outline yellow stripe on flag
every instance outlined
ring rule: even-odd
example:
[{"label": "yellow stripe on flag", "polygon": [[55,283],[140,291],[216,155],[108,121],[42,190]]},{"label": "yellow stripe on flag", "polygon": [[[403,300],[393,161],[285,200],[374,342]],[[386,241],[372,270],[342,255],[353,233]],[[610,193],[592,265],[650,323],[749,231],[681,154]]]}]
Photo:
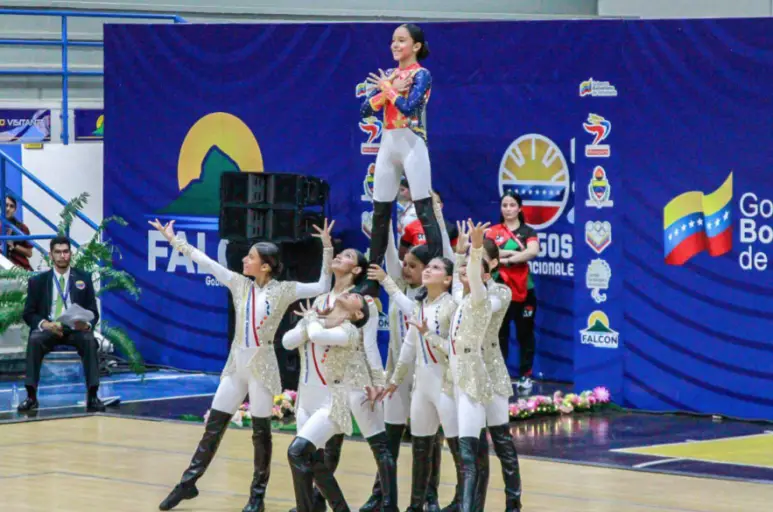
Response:
[{"label": "yellow stripe on flag", "polygon": [[706,216],[710,216],[719,211],[723,208],[731,201],[733,192],[732,175],[732,171],[723,184],[715,191],[705,196],[703,200],[703,209]]},{"label": "yellow stripe on flag", "polygon": [[703,193],[698,191],[691,191],[679,195],[670,201],[664,208],[664,229],[666,229],[674,223],[686,216],[703,210]]}]

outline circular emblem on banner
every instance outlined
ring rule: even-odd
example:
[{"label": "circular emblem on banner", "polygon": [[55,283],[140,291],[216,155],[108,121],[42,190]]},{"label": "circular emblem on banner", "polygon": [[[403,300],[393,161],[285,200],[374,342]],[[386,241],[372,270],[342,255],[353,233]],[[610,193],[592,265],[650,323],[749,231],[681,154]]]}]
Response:
[{"label": "circular emblem on banner", "polygon": [[509,190],[519,193],[523,201],[523,210],[527,224],[538,230],[547,228],[560,218],[567,204],[570,192],[570,182],[567,162],[560,148],[551,139],[539,134],[527,134],[519,137],[509,145],[501,160],[498,176],[500,196]]}]

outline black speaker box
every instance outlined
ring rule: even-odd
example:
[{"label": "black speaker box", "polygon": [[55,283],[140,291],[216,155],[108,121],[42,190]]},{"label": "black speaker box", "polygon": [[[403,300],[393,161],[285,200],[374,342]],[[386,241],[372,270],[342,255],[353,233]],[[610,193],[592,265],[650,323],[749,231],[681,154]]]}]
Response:
[{"label": "black speaker box", "polygon": [[221,175],[221,206],[248,206],[254,208],[263,208],[267,207],[296,209],[314,206],[324,206],[327,201],[329,193],[329,186],[327,182],[316,177],[285,173],[226,172]]},{"label": "black speaker box", "polygon": [[231,241],[262,241],[283,242],[305,239],[316,233],[314,225],[322,226],[324,222],[324,216],[323,212],[305,211],[298,209],[268,209],[233,206],[225,206],[221,208],[219,224],[219,238]]}]

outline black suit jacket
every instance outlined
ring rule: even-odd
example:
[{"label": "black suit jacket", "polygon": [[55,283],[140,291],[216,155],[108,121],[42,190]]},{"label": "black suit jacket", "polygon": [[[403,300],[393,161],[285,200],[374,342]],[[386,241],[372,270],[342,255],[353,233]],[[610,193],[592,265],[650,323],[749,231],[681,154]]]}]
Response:
[{"label": "black suit jacket", "polygon": [[[31,330],[35,330],[42,320],[54,321],[50,316],[53,299],[53,278],[54,274],[53,269],[30,278],[28,282],[28,291],[23,316],[24,320]],[[71,267],[68,283],[70,301],[94,313],[94,318],[91,323],[93,329],[99,319],[99,315],[93,283],[90,275]]]}]

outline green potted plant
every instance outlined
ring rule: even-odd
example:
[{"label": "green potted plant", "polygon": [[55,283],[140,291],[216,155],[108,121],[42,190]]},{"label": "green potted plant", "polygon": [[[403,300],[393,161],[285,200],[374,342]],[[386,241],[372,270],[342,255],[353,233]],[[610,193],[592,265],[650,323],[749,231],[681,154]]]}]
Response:
[{"label": "green potted plant", "polygon": [[[107,293],[116,293],[125,292],[138,301],[141,291],[133,277],[128,272],[114,268],[114,258],[120,257],[120,252],[109,240],[102,237],[105,229],[111,222],[125,227],[128,223],[121,217],[113,216],[103,220],[89,241],[74,252],[71,263],[72,267],[91,274],[99,297]],[[14,287],[6,286],[0,292],[0,334],[5,333],[12,325],[23,325],[22,340],[28,339],[28,329],[23,320],[23,311],[26,299],[28,279],[36,273],[19,268],[0,269],[0,281],[14,281],[19,284]],[[147,371],[143,361],[132,340],[123,328],[111,325],[100,319],[96,332],[112,344],[125,358],[131,370],[142,376]],[[58,234],[67,235],[78,211],[82,210],[88,199],[88,193],[84,193],[68,202],[60,214],[61,219],[57,227]],[[44,259],[50,268],[51,264],[48,254],[43,254]]]}]

